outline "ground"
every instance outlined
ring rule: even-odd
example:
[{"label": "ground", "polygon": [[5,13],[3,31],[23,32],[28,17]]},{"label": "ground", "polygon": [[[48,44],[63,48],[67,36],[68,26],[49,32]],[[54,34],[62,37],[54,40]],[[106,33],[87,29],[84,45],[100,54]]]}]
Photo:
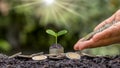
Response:
[{"label": "ground", "polygon": [[97,57],[98,56],[94,57],[90,56],[83,55],[85,56],[80,56],[82,57],[78,60],[65,58],[65,57],[61,59],[49,59],[49,58],[44,60],[38,61],[33,60],[29,58],[30,59],[26,58],[15,57],[13,58],[8,58],[8,56],[1,54],[0,55],[0,68],[120,68],[120,56],[116,56],[112,57],[105,56],[105,57],[103,56],[99,57],[101,56]]}]

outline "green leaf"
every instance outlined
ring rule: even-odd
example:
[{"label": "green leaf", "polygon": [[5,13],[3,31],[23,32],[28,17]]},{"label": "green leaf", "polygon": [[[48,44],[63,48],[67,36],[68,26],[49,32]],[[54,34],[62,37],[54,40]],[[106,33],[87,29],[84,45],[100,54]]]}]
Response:
[{"label": "green leaf", "polygon": [[47,32],[46,33],[50,34],[51,35],[56,37],[57,35],[53,30],[49,29],[45,31]]},{"label": "green leaf", "polygon": [[65,34],[69,31],[65,30],[61,30],[63,31],[59,31],[57,35],[58,36],[60,36]]}]

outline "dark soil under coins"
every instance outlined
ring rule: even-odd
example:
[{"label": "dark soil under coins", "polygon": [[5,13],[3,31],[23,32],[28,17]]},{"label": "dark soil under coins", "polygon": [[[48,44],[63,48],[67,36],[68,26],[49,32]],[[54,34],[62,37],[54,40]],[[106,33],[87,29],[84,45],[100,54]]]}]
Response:
[{"label": "dark soil under coins", "polygon": [[100,57],[101,56],[97,57],[99,56],[94,57],[90,56],[85,56],[87,55],[81,56],[82,57],[78,60],[65,58],[61,59],[48,59],[50,58],[43,60],[39,61],[31,60],[33,59],[23,58],[18,57],[12,58],[7,58],[9,57],[3,54],[0,54],[0,68],[120,68],[120,56],[109,57],[107,56],[108,57],[104,56]]}]

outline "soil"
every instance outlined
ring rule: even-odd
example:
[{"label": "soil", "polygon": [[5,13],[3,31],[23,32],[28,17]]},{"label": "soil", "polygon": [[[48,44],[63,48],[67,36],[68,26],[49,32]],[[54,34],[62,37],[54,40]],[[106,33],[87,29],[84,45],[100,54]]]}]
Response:
[{"label": "soil", "polygon": [[33,60],[29,58],[13,57],[15,58],[7,58],[9,57],[3,54],[0,54],[0,68],[120,68],[120,56],[109,57],[107,56],[108,57],[104,56],[106,57],[103,56],[99,57],[101,56],[97,57],[99,56],[94,57],[85,55],[80,57],[82,58],[80,59],[76,59],[78,60],[73,59],[69,59],[64,57],[65,58],[59,59],[49,59],[49,58],[44,60],[38,61]]}]

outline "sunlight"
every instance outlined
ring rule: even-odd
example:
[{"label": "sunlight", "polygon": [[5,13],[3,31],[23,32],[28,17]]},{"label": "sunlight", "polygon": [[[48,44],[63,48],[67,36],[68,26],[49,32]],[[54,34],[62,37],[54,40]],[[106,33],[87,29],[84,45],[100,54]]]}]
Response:
[{"label": "sunlight", "polygon": [[[69,21],[74,20],[74,17],[79,16],[80,16],[79,12],[78,12],[75,10],[80,8],[79,7],[77,3],[80,1],[78,0],[24,0],[22,5],[17,6],[14,8],[18,8],[27,7],[25,8],[30,7],[32,7],[36,10],[34,11],[37,16],[41,16],[41,20],[39,21],[43,22],[42,25],[45,25],[51,22],[60,25],[58,24],[69,25],[66,23],[69,23]],[[40,7],[35,8],[33,7],[38,6]]]},{"label": "sunlight", "polygon": [[54,3],[55,0],[44,0],[44,1],[46,5],[50,5]]}]

